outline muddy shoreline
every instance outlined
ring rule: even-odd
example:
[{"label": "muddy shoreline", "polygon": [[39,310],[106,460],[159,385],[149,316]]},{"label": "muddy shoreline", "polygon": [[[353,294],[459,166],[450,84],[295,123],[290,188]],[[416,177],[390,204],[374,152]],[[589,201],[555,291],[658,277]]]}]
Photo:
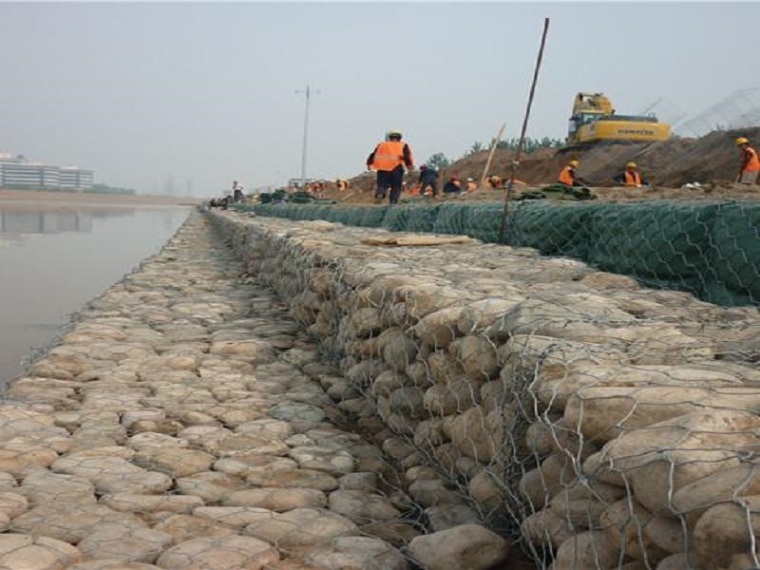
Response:
[{"label": "muddy shoreline", "polygon": [[0,209],[23,209],[29,206],[38,208],[44,203],[55,209],[89,209],[133,207],[194,206],[202,202],[201,198],[160,195],[130,195],[43,191],[29,190],[8,190],[2,189],[0,193]]}]

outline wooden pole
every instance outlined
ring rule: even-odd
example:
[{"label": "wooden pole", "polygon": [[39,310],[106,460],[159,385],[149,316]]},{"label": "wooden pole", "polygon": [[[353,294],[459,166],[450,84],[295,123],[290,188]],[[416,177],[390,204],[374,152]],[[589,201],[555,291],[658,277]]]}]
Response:
[{"label": "wooden pole", "polygon": [[506,223],[509,213],[509,206],[512,195],[512,190],[518,169],[523,147],[528,123],[544,51],[550,21],[549,18],[545,18],[543,31],[527,104],[518,145],[515,158],[512,163],[509,181],[507,185],[505,196],[504,207],[499,232],[498,243],[503,243],[506,229]]},{"label": "wooden pole", "polygon": [[480,187],[483,188],[486,186],[486,181],[495,151],[506,127],[506,124],[502,124],[501,128],[500,128],[496,137],[493,141],[490,151],[489,156],[486,163],[480,183]]}]

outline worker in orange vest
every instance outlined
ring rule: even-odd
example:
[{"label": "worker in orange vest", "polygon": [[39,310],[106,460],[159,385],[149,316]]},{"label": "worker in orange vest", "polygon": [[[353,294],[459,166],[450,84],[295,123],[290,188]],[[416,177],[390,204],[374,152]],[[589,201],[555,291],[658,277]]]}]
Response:
[{"label": "worker in orange vest", "polygon": [[504,186],[504,180],[500,176],[496,175],[492,175],[488,177],[487,182],[490,188],[495,189],[502,189]]},{"label": "worker in orange vest", "polygon": [[587,185],[586,181],[581,178],[576,174],[576,170],[580,164],[578,160],[573,159],[566,165],[560,173],[557,182],[562,185],[569,187],[575,187]]},{"label": "worker in orange vest", "polygon": [[739,173],[735,182],[752,185],[757,183],[758,175],[760,172],[760,160],[757,151],[749,145],[749,140],[744,137],[739,137],[735,141],[741,152],[741,161]]},{"label": "worker in orange vest", "polygon": [[403,187],[404,166],[409,171],[413,171],[414,165],[412,152],[408,144],[402,141],[402,133],[396,129],[387,133],[386,140],[378,144],[375,149],[368,157],[366,163],[368,169],[377,171],[377,179],[375,197],[376,203],[380,203],[385,199],[388,189],[390,189],[389,204],[397,204]]},{"label": "worker in orange vest", "polygon": [[613,178],[613,181],[623,186],[638,188],[642,186],[648,186],[649,182],[643,178],[637,169],[637,164],[633,162],[628,162],[624,171]]}]

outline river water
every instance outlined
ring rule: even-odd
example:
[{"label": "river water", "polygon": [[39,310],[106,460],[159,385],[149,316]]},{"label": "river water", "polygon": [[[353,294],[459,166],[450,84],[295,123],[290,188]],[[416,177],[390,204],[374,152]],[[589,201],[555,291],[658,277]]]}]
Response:
[{"label": "river water", "polygon": [[165,206],[138,207],[68,206],[64,209],[49,206],[10,204],[0,202],[0,383],[4,383],[22,374],[28,360],[34,352],[48,346],[63,329],[74,313],[130,272],[143,260],[158,252],[177,231],[190,213],[187,207]]}]

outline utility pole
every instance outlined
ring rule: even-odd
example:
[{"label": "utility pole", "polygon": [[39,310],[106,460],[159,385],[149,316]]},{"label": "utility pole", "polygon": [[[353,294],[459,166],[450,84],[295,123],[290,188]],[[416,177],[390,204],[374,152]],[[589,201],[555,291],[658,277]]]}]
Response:
[{"label": "utility pole", "polygon": [[[308,141],[308,128],[309,116],[310,98],[312,91],[307,83],[305,91],[296,91],[297,94],[304,93],[305,95],[305,110],[304,127],[301,172],[301,191],[304,191],[305,187],[307,155]],[[318,90],[314,90],[313,93],[322,93]]]}]

